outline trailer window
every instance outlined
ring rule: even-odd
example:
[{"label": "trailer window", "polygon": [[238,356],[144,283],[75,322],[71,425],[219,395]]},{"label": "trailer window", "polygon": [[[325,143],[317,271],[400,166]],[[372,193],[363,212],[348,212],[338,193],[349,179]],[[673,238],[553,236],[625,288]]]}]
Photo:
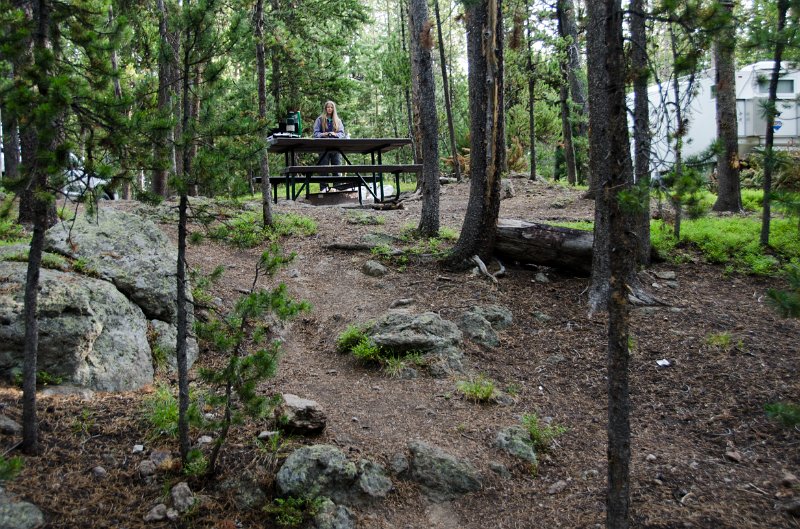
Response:
[{"label": "trailer window", "polygon": [[[794,80],[790,79],[779,79],[777,87],[777,93],[782,94],[794,94]],[[769,79],[758,79],[758,91],[765,94],[769,92],[769,86],[770,82]]]}]

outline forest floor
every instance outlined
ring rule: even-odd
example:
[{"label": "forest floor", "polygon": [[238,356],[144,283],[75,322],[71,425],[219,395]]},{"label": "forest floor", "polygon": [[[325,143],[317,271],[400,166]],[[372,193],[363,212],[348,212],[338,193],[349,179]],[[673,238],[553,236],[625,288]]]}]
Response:
[{"label": "forest floor", "polygon": [[[263,287],[285,282],[292,296],[310,301],[314,310],[297,318],[288,329],[277,376],[262,386],[265,393],[291,393],[319,402],[328,415],[328,427],[318,439],[291,438],[277,459],[303,444],[335,444],[353,459],[366,458],[386,464],[412,440],[420,439],[474,463],[484,477],[482,490],[445,504],[427,503],[417,485],[397,479],[388,498],[369,509],[356,509],[359,529],[593,528],[603,526],[606,483],[606,322],[603,314],[587,315],[587,279],[560,274],[555,270],[504,263],[508,269],[497,285],[478,275],[448,272],[433,262],[409,262],[404,268],[389,264],[390,273],[382,278],[367,277],[360,270],[370,253],[329,249],[331,243],[358,242],[364,234],[378,232],[396,235],[419,220],[421,202],[408,202],[402,210],[368,212],[386,219],[382,226],[347,223],[354,214],[339,207],[280,202],[274,211],[299,213],[317,220],[318,234],[282,240],[285,250],[297,253],[296,260]],[[632,424],[631,493],[634,528],[796,528],[800,522],[779,507],[800,494],[800,430],[786,428],[764,414],[765,403],[800,400],[800,321],[781,319],[764,301],[767,288],[782,285],[774,279],[724,274],[723,268],[695,260],[686,264],[656,263],[642,274],[663,305],[633,309],[631,370]],[[178,450],[175,439],[156,437],[145,419],[143,401],[155,390],[151,387],[136,392],[78,397],[42,397],[39,402],[43,454],[27,459],[21,475],[7,484],[7,490],[41,507],[51,528],[274,527],[263,512],[236,510],[230,493],[213,481],[187,480],[202,501],[198,509],[180,522],[144,523],[143,516],[164,498],[169,485],[187,479],[178,472],[162,474],[150,484],[138,476],[138,464],[152,449]],[[350,324],[376,319],[402,298],[413,298],[412,312],[434,311],[455,322],[469,306],[492,303],[509,307],[515,319],[494,348],[464,343],[465,363],[472,372],[483,374],[515,398],[512,405],[478,404],[467,400],[454,389],[459,377],[396,379],[336,352],[335,339]],[[515,179],[516,197],[502,201],[501,217],[535,221],[592,220],[592,202],[564,186]],[[207,272],[222,263],[226,274],[211,290],[228,307],[252,284],[255,264],[264,248],[241,250],[212,241],[189,246],[188,263]],[[537,473],[493,447],[496,433],[531,412],[567,429],[542,458]],[[251,472],[270,491],[277,461],[255,447],[254,436],[272,425],[251,423],[235,428],[223,454],[222,479]],[[466,207],[469,183],[442,187],[441,224],[459,230]],[[21,396],[16,389],[0,389],[0,412],[20,420]],[[500,462],[511,470],[510,479],[490,471],[489,462]],[[199,365],[217,366],[221,359],[202,352]],[[676,283],[660,280],[655,272],[675,271]],[[95,477],[91,470],[100,464],[109,472],[104,478]],[[134,444],[145,444],[145,453],[132,454]],[[13,443],[8,437],[0,437],[4,451]],[[163,227],[174,238],[174,227]],[[536,280],[544,272],[549,282]]]}]

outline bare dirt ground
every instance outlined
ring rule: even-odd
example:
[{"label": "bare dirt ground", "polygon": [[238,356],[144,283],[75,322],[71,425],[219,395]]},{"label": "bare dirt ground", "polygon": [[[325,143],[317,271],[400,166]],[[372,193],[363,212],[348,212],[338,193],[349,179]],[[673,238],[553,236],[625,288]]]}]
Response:
[{"label": "bare dirt ground", "polygon": [[[413,439],[424,440],[472,462],[484,475],[483,489],[446,504],[428,504],[416,485],[396,479],[389,499],[373,508],[357,510],[359,528],[592,528],[604,524],[606,449],[606,325],[603,315],[587,316],[586,279],[512,263],[497,286],[480,276],[448,272],[434,263],[411,263],[401,271],[395,265],[385,278],[366,277],[360,270],[369,253],[331,250],[325,246],[335,242],[357,242],[365,232],[396,233],[419,219],[419,202],[407,203],[404,210],[372,212],[385,218],[383,226],[350,224],[343,208],[281,202],[275,210],[314,217],[320,228],[314,237],[284,239],[283,246],[298,258],[277,276],[295,297],[310,301],[314,308],[291,325],[277,377],[263,386],[266,393],[291,393],[318,401],[328,413],[328,428],[318,439],[292,438],[282,455],[305,443],[336,444],[354,459],[367,458],[386,464]],[[764,403],[800,400],[798,369],[800,322],[780,319],[763,301],[774,280],[742,276],[725,277],[721,268],[697,262],[684,265],[656,263],[645,275],[664,306],[634,309],[632,320],[632,507],[634,528],[800,528],[800,522],[779,507],[800,493],[797,482],[785,484],[787,474],[800,475],[800,430],[786,428],[765,416]],[[180,522],[144,523],[142,517],[166,496],[167,485],[186,479],[178,473],[164,474],[149,485],[138,476],[137,468],[144,455],[130,453],[134,444],[177,451],[176,440],[153,438],[140,404],[152,389],[118,395],[98,395],[86,402],[78,397],[52,397],[40,399],[42,457],[26,459],[23,474],[7,484],[7,490],[37,504],[45,513],[48,528],[199,527],[206,528],[273,527],[263,512],[236,510],[229,494],[212,481],[188,480],[203,500],[198,510]],[[497,303],[513,311],[514,325],[500,333],[501,346],[492,348],[465,343],[466,365],[516,395],[513,405],[475,404],[455,391],[456,378],[403,380],[389,377],[336,352],[334,339],[348,324],[377,318],[400,298],[413,298],[412,311],[433,311],[452,321],[475,304]],[[502,202],[501,216],[536,221],[592,218],[592,203],[563,187],[515,179],[516,196]],[[534,473],[492,446],[497,431],[533,412],[567,428]],[[223,263],[227,272],[213,291],[229,306],[252,282],[254,265],[263,248],[241,250],[211,242],[190,246],[189,263],[208,271]],[[252,471],[269,491],[273,480],[268,458],[254,447],[253,437],[270,424],[238,426],[223,457],[223,478]],[[469,184],[443,186],[441,224],[459,230],[466,205]],[[0,390],[1,412],[19,420],[22,400],[15,389]],[[734,338],[728,347],[708,344],[708,337],[723,332]],[[652,272],[672,270],[677,273],[677,285],[669,286]],[[512,470],[510,479],[490,471],[489,462],[500,462]],[[109,472],[103,480],[91,474],[98,464]],[[198,363],[211,366],[218,360],[207,354]],[[548,283],[534,280],[539,271],[548,275]],[[15,441],[4,436],[0,440],[6,450]],[[557,493],[550,489],[560,480],[567,484]],[[669,367],[658,366],[656,360],[668,359]]]}]

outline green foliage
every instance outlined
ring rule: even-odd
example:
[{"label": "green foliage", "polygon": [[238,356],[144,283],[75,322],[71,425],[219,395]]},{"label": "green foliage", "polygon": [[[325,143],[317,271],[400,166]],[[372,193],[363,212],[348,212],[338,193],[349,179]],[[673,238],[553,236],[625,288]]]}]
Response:
[{"label": "green foliage", "polygon": [[93,414],[87,409],[83,409],[80,415],[76,417],[71,424],[71,428],[74,434],[82,437],[86,437],[90,436],[90,433],[95,424],[95,420]]},{"label": "green foliage", "polygon": [[783,318],[800,318],[800,266],[796,265],[791,265],[787,271],[787,279],[789,283],[789,290],[769,289],[767,293],[768,297],[768,301]]},{"label": "green foliage", "polygon": [[192,293],[195,306],[200,307],[206,307],[211,305],[213,297],[208,289],[221,278],[224,272],[224,267],[220,265],[215,268],[211,273],[206,275],[202,274],[199,269],[190,269],[190,276],[192,287]]},{"label": "green foliage", "polygon": [[800,405],[793,403],[782,403],[772,403],[765,405],[765,410],[768,416],[778,421],[784,426],[788,428],[793,428],[800,425]]},{"label": "green foliage", "polygon": [[321,507],[323,502],[323,498],[301,498],[290,497],[286,498],[275,498],[272,503],[263,509],[274,518],[276,524],[280,527],[289,529],[301,527],[305,521],[315,518]]},{"label": "green foliage", "polygon": [[713,333],[705,337],[705,343],[710,346],[728,352],[734,349],[743,349],[743,343],[741,340],[735,341],[734,337],[729,332],[720,332],[718,333]]},{"label": "green foliage", "polygon": [[463,394],[468,399],[477,402],[488,402],[496,395],[495,383],[481,374],[468,380],[462,381],[458,381],[456,385],[457,390]]},{"label": "green foliage", "polygon": [[453,229],[448,227],[442,226],[439,230],[438,238],[445,241],[453,242],[457,240],[459,235],[457,231]]},{"label": "green foliage", "polygon": [[351,324],[341,333],[337,336],[336,343],[337,350],[341,353],[349,352],[360,342],[367,337],[363,326],[355,325]]},{"label": "green foliage", "polygon": [[522,424],[529,432],[532,444],[537,451],[545,452],[549,450],[556,438],[567,431],[565,427],[557,425],[542,425],[540,420],[537,415],[535,413],[522,415]]},{"label": "green foliage", "polygon": [[81,257],[72,261],[72,267],[74,271],[80,274],[91,277],[99,277],[99,273],[89,262],[86,258]]},{"label": "green foliage", "polygon": [[554,221],[548,223],[552,225],[556,226],[574,229],[585,231],[593,231],[594,225],[592,221]]},{"label": "green foliage", "polygon": [[385,217],[381,215],[373,215],[358,211],[352,211],[347,213],[347,221],[349,224],[368,225],[383,225],[385,222]]},{"label": "green foliage", "polygon": [[[156,388],[155,392],[144,399],[143,408],[145,419],[150,426],[154,430],[151,435],[154,438],[161,436],[173,438],[177,437],[178,429],[178,402],[169,386],[160,384]],[[189,417],[190,425],[199,426],[202,422],[202,418],[196,395],[192,394],[190,398]]]},{"label": "green foliage", "polygon": [[683,242],[680,246],[677,240],[667,231],[662,223],[655,221],[651,227],[651,243],[660,255],[675,262],[685,261],[687,257],[681,249],[697,249],[708,262],[727,265],[731,271],[761,275],[770,275],[781,271],[781,262],[800,262],[800,241],[797,236],[795,227],[785,220],[776,219],[772,221],[771,253],[765,254],[764,249],[759,245],[760,219],[734,216],[732,217],[713,217],[684,221],[682,231]]},{"label": "green foliage", "polygon": [[256,212],[247,211],[211,230],[209,234],[211,238],[224,241],[241,248],[251,248],[259,245],[266,241],[274,241],[281,237],[290,236],[309,236],[315,234],[317,230],[317,225],[313,219],[292,213],[274,215],[272,226],[264,228],[260,218]]},{"label": "green foliage", "polygon": [[12,219],[6,218],[0,218],[0,242],[6,243],[8,244],[26,241],[26,236],[24,228]]},{"label": "green foliage", "polygon": [[7,458],[3,455],[0,455],[0,483],[12,480],[21,472],[24,465],[24,460],[18,456]]},{"label": "green foliage", "polygon": [[[44,370],[39,371],[37,371],[36,380],[37,387],[38,386],[59,385],[63,383],[64,377],[50,373]],[[23,384],[23,375],[21,371],[15,371],[13,374],[13,379],[14,385],[21,388]]]},{"label": "green foliage", "polygon": [[202,476],[207,472],[209,463],[208,460],[201,450],[197,449],[191,449],[187,456],[187,460],[183,467],[183,474],[189,476]]},{"label": "green foliage", "polygon": [[742,207],[746,211],[759,212],[763,206],[763,189],[758,189],[745,188],[741,190]]},{"label": "green foliage", "polygon": [[[219,432],[213,452],[209,460],[208,473],[214,473],[219,452],[225,442],[230,426],[242,422],[245,417],[264,419],[272,410],[278,401],[258,392],[258,385],[265,380],[274,376],[281,347],[281,342],[275,339],[270,317],[285,320],[311,308],[306,301],[298,302],[289,297],[285,284],[280,284],[271,290],[260,289],[254,290],[240,298],[230,312],[221,318],[197,324],[197,336],[211,349],[227,358],[227,365],[220,369],[204,368],[200,370],[200,378],[215,390],[207,396],[207,406],[221,409],[221,419],[207,423],[207,427]],[[254,286],[261,274],[272,276],[294,258],[283,254],[277,244],[273,244],[262,255],[256,267]]]},{"label": "green foliage", "polygon": [[382,357],[380,349],[369,337],[364,336],[356,345],[352,347],[351,351],[354,357],[359,360],[366,363],[376,362],[380,362]]}]

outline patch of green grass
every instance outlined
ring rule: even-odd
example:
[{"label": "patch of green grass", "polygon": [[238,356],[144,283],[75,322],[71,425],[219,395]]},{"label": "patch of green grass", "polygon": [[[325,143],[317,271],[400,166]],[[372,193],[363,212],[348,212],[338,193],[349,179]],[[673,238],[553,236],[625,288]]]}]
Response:
[{"label": "patch of green grass", "polygon": [[210,230],[209,236],[214,239],[221,240],[241,248],[252,248],[269,241],[273,241],[280,237],[291,236],[309,236],[315,234],[318,228],[316,222],[311,218],[291,213],[274,215],[272,227],[263,228],[259,212],[246,211]]},{"label": "patch of green grass", "polygon": [[370,363],[375,362],[380,363],[382,358],[380,348],[369,337],[364,336],[356,345],[352,347],[351,352],[355,358],[363,362]]},{"label": "patch of green grass", "polygon": [[[170,387],[160,383],[153,394],[148,396],[144,401],[144,410],[145,418],[153,430],[152,437],[166,436],[173,438],[177,437],[178,429],[178,402]],[[190,393],[189,420],[191,424],[197,426],[202,422],[196,396]]]},{"label": "patch of green grass", "polygon": [[793,403],[782,403],[772,403],[765,405],[765,410],[768,416],[778,421],[787,428],[793,428],[800,425],[800,405]]},{"label": "patch of green grass", "polygon": [[0,241],[8,243],[16,243],[28,240],[24,228],[12,219],[6,218],[0,218]]},{"label": "patch of green grass", "polygon": [[768,301],[778,312],[783,317],[787,318],[791,317],[796,318],[800,317],[800,266],[796,265],[791,265],[787,271],[787,279],[789,283],[789,287],[787,290],[769,289],[767,293],[768,297]]},{"label": "patch of green grass", "polygon": [[688,258],[681,248],[686,245],[700,252],[705,260],[712,263],[727,265],[730,271],[760,275],[770,275],[781,271],[781,262],[800,262],[800,239],[795,225],[787,220],[777,219],[772,220],[770,242],[773,254],[765,254],[759,242],[761,223],[759,219],[740,217],[709,217],[691,220],[685,220],[682,225],[680,246],[672,234],[671,228],[658,221],[653,223],[651,230],[651,242],[661,256],[674,262],[684,262]]},{"label": "patch of green grass", "polygon": [[349,224],[366,225],[381,225],[385,224],[385,217],[381,215],[372,215],[364,212],[356,211],[352,211],[347,213],[347,221]]},{"label": "patch of green grass", "polygon": [[453,242],[457,240],[459,236],[458,232],[454,229],[447,227],[440,227],[438,235],[438,238],[442,240],[447,241]]},{"label": "patch of green grass", "polygon": [[593,222],[589,221],[556,221],[548,223],[554,226],[569,228],[584,231],[593,231],[594,226]]},{"label": "patch of green grass", "polygon": [[742,205],[744,210],[754,212],[760,212],[763,206],[763,189],[743,188],[741,192]]},{"label": "patch of green grass", "polygon": [[[58,385],[62,384],[64,380],[62,376],[52,374],[44,370],[39,370],[36,375],[36,382],[37,386]],[[23,384],[23,374],[21,370],[19,371],[15,371],[13,377],[13,381],[16,386],[21,388]]]},{"label": "patch of green grass", "polygon": [[735,338],[728,332],[722,332],[709,334],[705,339],[705,343],[710,346],[725,351],[732,351],[734,348],[739,349],[743,348],[743,343],[741,340],[735,341]]},{"label": "patch of green grass", "polygon": [[75,259],[72,263],[72,269],[76,272],[83,275],[96,278],[100,276],[99,272],[92,266],[86,258],[80,257],[82,258]]},{"label": "patch of green grass", "polygon": [[361,326],[351,324],[341,333],[337,336],[336,343],[337,351],[344,353],[352,351],[353,348],[366,337],[365,329]]},{"label": "patch of green grass", "polygon": [[0,483],[14,479],[21,472],[24,465],[24,462],[22,458],[18,456],[7,458],[3,455],[0,455]]},{"label": "patch of green grass", "polygon": [[293,529],[301,527],[306,521],[314,518],[317,514],[322,506],[323,500],[319,498],[312,499],[289,497],[287,498],[277,498],[273,500],[272,504],[268,504],[264,509],[268,514],[272,516],[279,527],[287,529]]},{"label": "patch of green grass", "polygon": [[187,461],[183,468],[183,474],[187,476],[201,476],[205,474],[208,468],[208,460],[200,449],[191,449],[187,455]]},{"label": "patch of green grass", "polygon": [[531,442],[536,450],[545,452],[550,449],[555,439],[567,431],[565,427],[557,425],[543,425],[537,415],[535,413],[531,414],[526,414],[522,416],[522,424],[529,431]]},{"label": "patch of green grass", "polygon": [[496,395],[495,383],[481,374],[468,380],[462,381],[458,381],[455,388],[464,395],[468,399],[477,402],[487,402]]}]

